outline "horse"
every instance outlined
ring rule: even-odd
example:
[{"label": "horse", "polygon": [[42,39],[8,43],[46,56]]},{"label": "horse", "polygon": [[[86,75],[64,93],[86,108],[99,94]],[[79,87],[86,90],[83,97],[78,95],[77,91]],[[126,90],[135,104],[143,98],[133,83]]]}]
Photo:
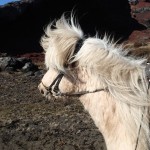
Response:
[{"label": "horse", "polygon": [[84,35],[84,34],[76,18],[72,16],[68,18],[64,14],[57,20],[53,21],[46,27],[44,35],[42,35],[40,43],[44,50],[45,54],[45,64],[47,71],[44,75],[38,87],[41,93],[45,98],[50,99],[54,98],[57,99],[77,96],[86,110],[92,118],[95,124],[104,137],[107,149],[110,150],[150,150],[150,143],[149,116],[150,100],[149,79],[146,72],[147,64],[146,58],[138,58],[129,55],[122,44],[118,44],[106,34],[102,39],[97,33],[92,37]]}]

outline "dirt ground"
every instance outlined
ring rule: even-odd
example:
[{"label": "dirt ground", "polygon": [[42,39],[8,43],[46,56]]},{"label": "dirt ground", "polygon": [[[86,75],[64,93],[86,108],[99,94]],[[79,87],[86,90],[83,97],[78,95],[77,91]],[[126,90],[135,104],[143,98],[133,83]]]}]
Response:
[{"label": "dirt ground", "polygon": [[74,98],[66,100],[47,100],[43,97],[40,94],[37,87],[42,77],[36,76],[28,76],[20,72],[7,73],[5,72],[0,72],[0,150],[106,150],[106,149],[103,137],[93,123],[93,122],[89,115],[84,109],[82,105],[79,100]]},{"label": "dirt ground", "polygon": [[[80,101],[76,98],[72,98],[64,100],[47,100],[43,97],[41,95],[37,87],[42,77],[43,76],[31,76],[18,71],[9,73],[4,72],[0,72],[0,150],[106,150],[105,142],[102,136],[94,124],[88,113],[84,109]],[[131,49],[131,55],[141,57],[145,56],[150,62],[150,43],[136,43],[127,45],[127,48]],[[30,54],[22,56],[24,57],[31,58],[33,62],[41,69],[44,69],[44,54],[35,54]]]}]

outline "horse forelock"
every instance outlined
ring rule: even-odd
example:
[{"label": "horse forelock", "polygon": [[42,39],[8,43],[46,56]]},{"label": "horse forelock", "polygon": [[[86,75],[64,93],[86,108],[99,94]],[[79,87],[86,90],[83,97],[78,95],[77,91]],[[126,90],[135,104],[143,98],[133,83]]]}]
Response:
[{"label": "horse forelock", "polygon": [[41,44],[43,48],[45,51],[45,63],[48,68],[51,67],[57,68],[57,69],[62,71],[63,72],[67,71],[65,70],[65,66],[71,58],[72,56],[73,58],[73,54],[76,42],[83,37],[83,33],[78,23],[73,20],[75,20],[72,16],[70,20],[70,22],[66,19],[64,15],[60,18],[60,19],[48,25],[45,31],[45,35],[41,38]]}]

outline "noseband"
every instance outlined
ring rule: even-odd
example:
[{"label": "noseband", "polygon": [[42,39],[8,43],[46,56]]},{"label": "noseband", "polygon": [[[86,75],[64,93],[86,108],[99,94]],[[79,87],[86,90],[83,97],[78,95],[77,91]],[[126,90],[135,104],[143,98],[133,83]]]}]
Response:
[{"label": "noseband", "polygon": [[61,92],[59,88],[59,85],[61,81],[64,76],[64,75],[63,73],[59,73],[55,79],[54,80],[49,87],[46,87],[43,82],[41,82],[44,87],[47,91],[47,94],[45,95],[51,94],[55,96],[74,96],[78,97],[84,95],[84,94],[93,93],[101,91],[105,91],[108,89],[102,89],[104,88],[100,89],[97,89],[93,91],[83,91],[71,93],[67,92]]},{"label": "noseband", "polygon": [[[57,97],[59,94],[60,93],[61,93],[59,89],[59,84],[64,75],[65,74],[59,73],[55,79],[54,80],[49,87],[46,87],[43,82],[41,82],[43,86],[44,86],[47,91],[47,95],[48,93],[53,94],[55,91]],[[54,89],[53,87],[54,85]]]}]

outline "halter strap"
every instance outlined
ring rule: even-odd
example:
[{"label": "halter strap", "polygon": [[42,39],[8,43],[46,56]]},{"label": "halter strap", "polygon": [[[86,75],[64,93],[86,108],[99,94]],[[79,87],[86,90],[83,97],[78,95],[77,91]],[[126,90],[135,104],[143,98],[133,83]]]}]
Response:
[{"label": "halter strap", "polygon": [[[47,91],[52,94],[52,87],[54,86],[54,91],[56,92],[58,88],[59,84],[63,76],[64,76],[64,74],[60,73],[57,76],[53,81],[49,87],[46,87],[43,82],[41,81],[42,84]],[[55,85],[55,86],[54,85]]]},{"label": "halter strap", "polygon": [[77,54],[80,49],[82,46],[84,42],[84,39],[79,39],[76,44],[75,47],[74,54],[73,55]]}]

